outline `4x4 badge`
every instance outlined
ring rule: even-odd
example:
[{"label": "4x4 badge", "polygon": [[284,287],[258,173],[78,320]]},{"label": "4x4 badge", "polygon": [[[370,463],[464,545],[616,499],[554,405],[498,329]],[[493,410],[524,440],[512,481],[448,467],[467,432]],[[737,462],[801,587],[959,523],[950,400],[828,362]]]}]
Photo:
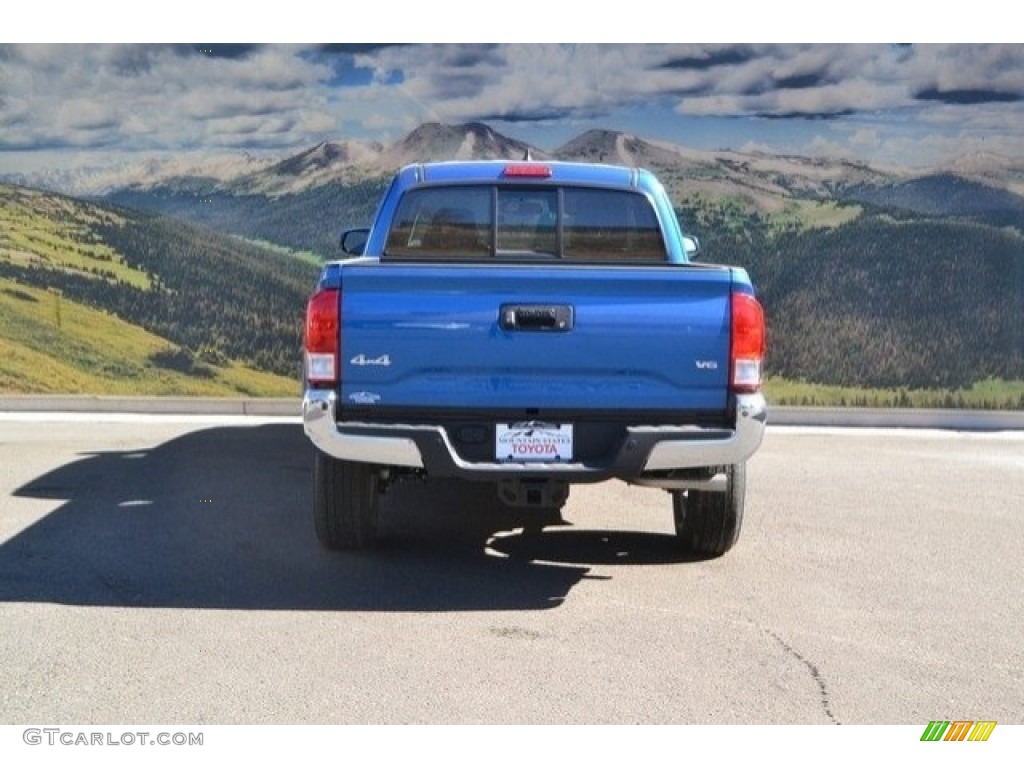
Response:
[{"label": "4x4 badge", "polygon": [[350,359],[350,364],[357,366],[374,366],[389,367],[391,363],[390,355],[386,353],[374,358],[370,358],[361,352],[360,354]]},{"label": "4x4 badge", "polygon": [[359,392],[355,392],[349,395],[349,400],[352,402],[357,404],[372,405],[376,404],[381,398],[378,394],[370,392],[361,391]]}]

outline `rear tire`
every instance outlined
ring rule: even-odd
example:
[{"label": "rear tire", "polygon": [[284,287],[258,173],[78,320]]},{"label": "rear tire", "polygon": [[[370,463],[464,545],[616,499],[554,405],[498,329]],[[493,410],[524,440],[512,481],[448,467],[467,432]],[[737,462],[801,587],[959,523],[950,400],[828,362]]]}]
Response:
[{"label": "rear tire", "polygon": [[317,538],[325,548],[335,551],[351,551],[370,549],[375,543],[376,537],[378,502],[378,476],[371,465],[334,459],[317,449],[314,468],[314,519]]},{"label": "rear tire", "polygon": [[680,548],[688,554],[708,558],[718,557],[729,551],[738,539],[742,523],[745,497],[745,463],[725,467],[726,481],[726,491],[705,491],[701,490],[671,491],[676,535]]}]

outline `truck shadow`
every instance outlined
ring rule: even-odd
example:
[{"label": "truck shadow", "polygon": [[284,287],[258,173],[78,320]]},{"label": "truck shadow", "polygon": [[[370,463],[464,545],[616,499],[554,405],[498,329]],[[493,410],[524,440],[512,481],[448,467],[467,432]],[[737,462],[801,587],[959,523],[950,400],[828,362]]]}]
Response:
[{"label": "truck shadow", "polygon": [[[333,554],[322,549],[315,540],[312,523],[311,449],[299,425],[220,427],[192,431],[149,450],[91,453],[18,487],[14,496],[64,500],[60,507],[0,545],[0,600],[89,605],[229,609],[432,611],[540,609],[558,606],[577,582],[588,577],[589,567],[572,563],[536,562],[527,540],[516,545],[514,556],[486,551],[493,534],[520,526],[499,508],[490,490],[481,486],[408,488],[398,485],[382,500],[383,543],[373,554]],[[516,536],[501,539],[507,548]]]},{"label": "truck shadow", "polygon": [[490,550],[515,559],[549,563],[570,563],[592,565],[654,565],[703,561],[707,559],[680,552],[674,536],[653,533],[612,530],[568,530],[551,528],[538,535],[497,535],[489,543]]}]

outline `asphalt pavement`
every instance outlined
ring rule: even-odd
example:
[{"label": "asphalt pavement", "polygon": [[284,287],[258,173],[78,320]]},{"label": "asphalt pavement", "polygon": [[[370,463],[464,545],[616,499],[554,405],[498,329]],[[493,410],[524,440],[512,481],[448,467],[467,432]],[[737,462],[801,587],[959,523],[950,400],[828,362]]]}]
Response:
[{"label": "asphalt pavement", "polygon": [[222,415],[158,416],[0,413],[0,659],[0,723],[676,723],[913,724],[953,718],[1024,723],[1024,433],[771,427],[761,450],[750,462],[744,532],[734,550],[715,561],[688,560],[675,550],[668,495],[614,482],[574,488],[561,523],[525,536],[522,520],[498,509],[486,487],[402,484],[384,498],[382,545],[375,553],[342,555],[322,551],[313,535],[311,449],[296,419]]}]

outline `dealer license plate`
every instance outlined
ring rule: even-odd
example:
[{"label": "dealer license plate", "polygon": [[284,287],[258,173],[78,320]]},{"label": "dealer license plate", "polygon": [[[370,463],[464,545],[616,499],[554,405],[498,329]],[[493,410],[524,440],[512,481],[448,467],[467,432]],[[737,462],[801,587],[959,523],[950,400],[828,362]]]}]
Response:
[{"label": "dealer license plate", "polygon": [[501,462],[546,462],[571,461],[573,454],[573,426],[569,424],[556,424],[531,421],[509,424],[496,424],[495,453],[496,459]]}]

